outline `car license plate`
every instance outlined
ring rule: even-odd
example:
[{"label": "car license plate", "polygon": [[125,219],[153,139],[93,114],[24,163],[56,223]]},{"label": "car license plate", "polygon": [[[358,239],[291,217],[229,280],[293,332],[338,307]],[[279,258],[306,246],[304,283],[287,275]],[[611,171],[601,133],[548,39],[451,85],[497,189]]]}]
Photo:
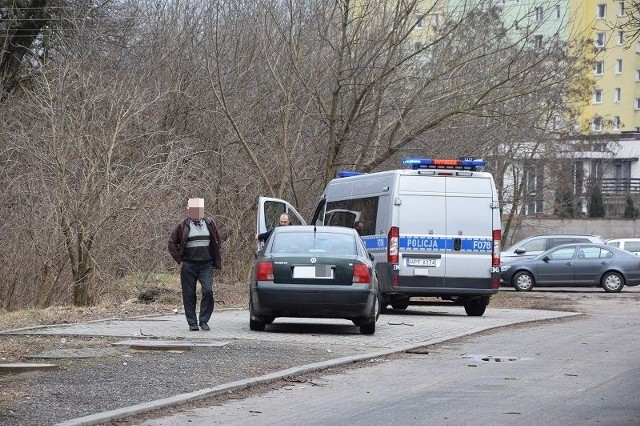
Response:
[{"label": "car license plate", "polygon": [[293,278],[316,278],[333,279],[334,269],[329,265],[316,265],[312,266],[294,266],[293,271]]},{"label": "car license plate", "polygon": [[426,267],[437,267],[438,265],[438,259],[434,259],[412,258],[408,258],[407,261],[407,265],[409,266]]}]

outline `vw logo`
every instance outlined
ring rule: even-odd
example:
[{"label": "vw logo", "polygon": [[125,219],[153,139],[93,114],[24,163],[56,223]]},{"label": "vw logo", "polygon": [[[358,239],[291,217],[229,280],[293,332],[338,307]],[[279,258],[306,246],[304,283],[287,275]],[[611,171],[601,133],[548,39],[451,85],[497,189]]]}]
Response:
[{"label": "vw logo", "polygon": [[314,257],[313,256],[310,260],[310,263],[315,264],[317,261],[318,260]]}]

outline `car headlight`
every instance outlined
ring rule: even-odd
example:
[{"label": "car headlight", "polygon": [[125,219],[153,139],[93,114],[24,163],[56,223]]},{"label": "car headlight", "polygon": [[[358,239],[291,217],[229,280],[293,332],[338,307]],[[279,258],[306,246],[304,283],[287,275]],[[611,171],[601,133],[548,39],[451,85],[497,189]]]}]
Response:
[{"label": "car headlight", "polygon": [[510,269],[512,265],[501,265],[501,272],[504,272]]}]

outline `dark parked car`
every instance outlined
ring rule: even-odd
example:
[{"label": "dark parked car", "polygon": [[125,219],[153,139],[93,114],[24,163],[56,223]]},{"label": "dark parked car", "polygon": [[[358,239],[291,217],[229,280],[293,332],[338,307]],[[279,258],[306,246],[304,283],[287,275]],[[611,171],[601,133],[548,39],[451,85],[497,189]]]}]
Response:
[{"label": "dark parked car", "polygon": [[278,317],[343,318],[350,320],[359,327],[362,334],[374,334],[376,321],[380,312],[380,303],[378,282],[372,260],[356,230],[350,228],[329,226],[286,226],[275,228],[263,251],[259,252],[252,273],[250,284],[250,329],[260,331],[265,330],[265,324],[270,324]]},{"label": "dark parked car", "polygon": [[501,266],[501,284],[513,286],[517,291],[529,291],[535,286],[580,286],[584,287],[593,286],[601,286],[606,292],[620,292],[625,285],[634,286],[640,284],[640,259],[629,252],[610,246],[602,244],[567,244],[549,250],[531,259],[514,260]]}]

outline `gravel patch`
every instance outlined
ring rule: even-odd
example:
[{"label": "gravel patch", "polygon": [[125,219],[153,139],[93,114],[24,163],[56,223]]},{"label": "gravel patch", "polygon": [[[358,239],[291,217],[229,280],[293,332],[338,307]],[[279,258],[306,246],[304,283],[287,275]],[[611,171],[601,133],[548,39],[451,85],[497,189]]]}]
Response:
[{"label": "gravel patch", "polygon": [[130,350],[116,356],[55,360],[60,368],[53,371],[28,372],[17,374],[0,375],[0,425],[47,425],[96,413],[129,406],[253,377],[305,364],[324,361],[352,354],[349,348],[287,344],[258,341],[229,341],[225,347],[195,347],[187,351],[140,351]]}]

